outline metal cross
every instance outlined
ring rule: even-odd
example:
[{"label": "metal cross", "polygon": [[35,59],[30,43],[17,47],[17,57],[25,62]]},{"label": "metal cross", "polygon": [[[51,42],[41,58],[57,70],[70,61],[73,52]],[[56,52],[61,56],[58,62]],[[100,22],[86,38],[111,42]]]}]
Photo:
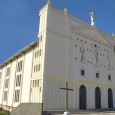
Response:
[{"label": "metal cross", "polygon": [[65,90],[66,92],[66,96],[65,94],[66,100],[66,111],[68,111],[68,91],[73,91],[73,89],[69,89],[68,86],[68,82],[66,82],[66,88],[59,88]]}]

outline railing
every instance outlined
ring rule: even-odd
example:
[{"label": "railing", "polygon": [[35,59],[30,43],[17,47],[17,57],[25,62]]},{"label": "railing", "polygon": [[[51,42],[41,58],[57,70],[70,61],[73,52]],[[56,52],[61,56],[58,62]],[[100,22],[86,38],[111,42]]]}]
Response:
[{"label": "railing", "polygon": [[0,109],[2,109],[2,108],[6,110],[12,111],[15,107],[7,105],[1,105],[0,103]]}]

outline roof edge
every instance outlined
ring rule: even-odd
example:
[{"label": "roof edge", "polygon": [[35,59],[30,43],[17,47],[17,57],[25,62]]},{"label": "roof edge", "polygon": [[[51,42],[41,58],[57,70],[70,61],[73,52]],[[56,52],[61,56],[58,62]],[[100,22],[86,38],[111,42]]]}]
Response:
[{"label": "roof edge", "polygon": [[33,42],[31,43],[21,50],[20,50],[15,54],[4,62],[2,63],[4,64],[0,65],[0,69],[1,68],[8,63],[16,58],[16,57],[30,49],[30,48],[35,46],[38,42]]}]

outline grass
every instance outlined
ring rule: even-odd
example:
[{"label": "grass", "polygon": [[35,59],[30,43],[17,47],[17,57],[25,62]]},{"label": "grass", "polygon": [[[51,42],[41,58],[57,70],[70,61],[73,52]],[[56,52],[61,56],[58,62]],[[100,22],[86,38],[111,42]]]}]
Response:
[{"label": "grass", "polygon": [[6,110],[0,109],[0,115],[10,115],[10,112]]}]

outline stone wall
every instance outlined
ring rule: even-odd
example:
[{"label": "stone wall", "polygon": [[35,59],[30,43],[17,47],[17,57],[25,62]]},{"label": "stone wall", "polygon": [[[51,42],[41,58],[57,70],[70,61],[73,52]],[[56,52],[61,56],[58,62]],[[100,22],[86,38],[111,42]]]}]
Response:
[{"label": "stone wall", "polygon": [[43,106],[42,108],[43,104],[41,103],[21,103],[20,105],[13,110],[12,109],[11,115],[42,115],[42,110]]}]

